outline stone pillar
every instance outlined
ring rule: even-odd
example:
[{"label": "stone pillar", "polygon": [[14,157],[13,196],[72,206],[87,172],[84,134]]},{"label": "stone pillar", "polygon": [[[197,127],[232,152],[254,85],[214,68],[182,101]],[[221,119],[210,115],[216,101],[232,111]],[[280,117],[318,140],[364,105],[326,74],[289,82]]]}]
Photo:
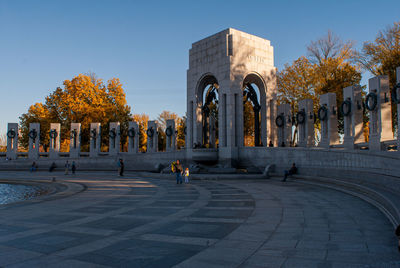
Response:
[{"label": "stone pillar", "polygon": [[363,133],[363,116],[361,88],[358,84],[353,86],[350,86],[343,89],[343,93],[344,101],[341,105],[340,110],[344,117],[344,137],[343,144],[345,148],[350,149],[354,149],[354,144],[361,143],[365,141]]},{"label": "stone pillar", "polygon": [[40,137],[40,123],[30,123],[29,126],[29,131],[28,135],[29,139],[29,143],[28,158],[34,160],[38,159],[39,157]]},{"label": "stone pillar", "polygon": [[313,99],[305,99],[299,101],[299,111],[296,116],[296,119],[298,123],[298,135],[299,140],[298,145],[300,147],[311,147],[315,146],[314,120],[313,103]]},{"label": "stone pillar", "polygon": [[8,123],[7,136],[7,150],[6,157],[10,159],[15,159],[17,158],[18,144],[18,136],[19,132],[18,127],[18,123]]},{"label": "stone pillar", "polygon": [[277,116],[275,122],[277,128],[278,136],[278,147],[290,147],[291,141],[292,132],[291,115],[291,109],[290,104],[283,104],[278,106],[277,111]]},{"label": "stone pillar", "polygon": [[[175,120],[173,119],[169,119],[167,120],[166,121],[166,151],[175,151],[176,149],[176,141],[175,124]],[[211,119],[210,121],[210,129],[211,127]]]},{"label": "stone pillar", "polygon": [[216,140],[216,121],[214,117],[212,116],[210,116],[209,121],[209,138],[210,136],[209,144],[213,146],[215,144]]},{"label": "stone pillar", "polygon": [[147,136],[147,152],[157,152],[158,150],[158,142],[157,123],[154,121],[148,121],[148,128],[146,132]]},{"label": "stone pillar", "polygon": [[396,95],[398,100],[397,103],[397,140],[397,149],[399,153],[400,151],[400,100],[400,67],[397,67],[396,69],[397,85],[399,86],[396,86]]},{"label": "stone pillar", "polygon": [[51,123],[50,126],[50,130],[49,134],[50,138],[49,155],[49,157],[54,159],[59,157],[60,147],[60,130],[61,128],[60,123]]},{"label": "stone pillar", "polygon": [[90,157],[94,157],[98,156],[101,150],[101,124],[99,123],[91,123],[90,126]]},{"label": "stone pillar", "polygon": [[120,149],[120,123],[118,122],[111,122],[109,126],[109,155],[116,155],[119,153]]},{"label": "stone pillar", "polygon": [[366,107],[369,111],[369,116],[370,120],[369,127],[370,130],[369,135],[369,151],[377,151],[382,149],[381,142],[393,139],[392,127],[390,95],[389,80],[387,75],[383,75],[381,76],[377,76],[369,79],[369,93],[366,97]]},{"label": "stone pillar", "polygon": [[139,126],[137,122],[131,121],[129,122],[128,133],[128,139],[129,137],[128,144],[128,153],[132,154],[133,153],[138,153],[139,149],[139,134],[140,136]]},{"label": "stone pillar", "polygon": [[330,145],[338,144],[339,140],[337,120],[337,114],[336,93],[327,93],[320,96],[320,108],[318,111],[318,116],[321,122],[321,140],[318,147],[330,148]]},{"label": "stone pillar", "polygon": [[79,157],[80,156],[80,152],[81,134],[81,124],[79,123],[71,123],[70,142],[70,152],[69,156],[75,158]]}]

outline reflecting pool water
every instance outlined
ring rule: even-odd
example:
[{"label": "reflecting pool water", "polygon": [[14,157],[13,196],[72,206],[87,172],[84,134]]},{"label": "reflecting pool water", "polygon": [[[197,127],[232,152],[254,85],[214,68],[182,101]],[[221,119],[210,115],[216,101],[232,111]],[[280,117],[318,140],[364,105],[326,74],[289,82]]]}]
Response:
[{"label": "reflecting pool water", "polygon": [[15,184],[10,184],[0,183],[0,205],[3,204],[7,204],[20,201],[27,200],[34,198],[47,192],[46,191],[46,190],[40,187],[27,185]]}]

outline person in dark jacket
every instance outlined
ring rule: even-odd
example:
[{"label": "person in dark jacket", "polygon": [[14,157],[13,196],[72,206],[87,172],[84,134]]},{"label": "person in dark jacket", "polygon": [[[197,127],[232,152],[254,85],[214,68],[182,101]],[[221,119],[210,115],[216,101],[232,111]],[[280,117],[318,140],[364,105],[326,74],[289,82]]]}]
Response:
[{"label": "person in dark jacket", "polygon": [[119,159],[118,165],[119,169],[119,176],[123,176],[124,170],[124,164],[123,159]]},{"label": "person in dark jacket", "polygon": [[287,177],[294,174],[297,174],[297,168],[295,164],[296,163],[293,163],[291,168],[289,170],[285,170],[284,175],[283,182],[286,181]]}]

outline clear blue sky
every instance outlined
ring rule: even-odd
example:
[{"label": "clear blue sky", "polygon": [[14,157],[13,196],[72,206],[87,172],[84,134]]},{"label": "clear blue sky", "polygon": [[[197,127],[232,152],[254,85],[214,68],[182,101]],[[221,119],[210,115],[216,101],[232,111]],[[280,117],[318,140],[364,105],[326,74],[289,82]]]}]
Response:
[{"label": "clear blue sky", "polygon": [[[163,110],[169,110],[183,116],[186,109],[186,71],[188,67],[188,51],[192,43],[229,27],[235,28],[270,40],[275,50],[275,65],[279,69],[306,53],[306,47],[311,41],[320,38],[330,29],[344,40],[351,39],[360,47],[364,41],[374,40],[378,31],[400,19],[400,0],[384,1],[261,1],[171,1],[83,1],[30,1],[0,0],[0,134],[5,132],[7,122],[17,122],[20,115],[26,111],[30,105],[36,102],[43,102],[45,97],[65,80],[81,73],[93,72],[105,80],[116,77],[122,81],[132,113],[148,113],[154,119]],[[364,82],[370,75],[365,73]]]}]

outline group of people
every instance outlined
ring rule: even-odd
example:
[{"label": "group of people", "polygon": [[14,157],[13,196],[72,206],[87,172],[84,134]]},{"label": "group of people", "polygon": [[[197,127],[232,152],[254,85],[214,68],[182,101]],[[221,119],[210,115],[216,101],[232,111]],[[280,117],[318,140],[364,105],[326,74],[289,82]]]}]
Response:
[{"label": "group of people", "polygon": [[182,176],[182,174],[185,178],[185,183],[189,183],[189,168],[186,168],[184,171],[182,166],[179,160],[177,160],[171,164],[172,173],[173,171],[176,175],[176,183],[178,184],[182,184],[183,181]]},{"label": "group of people", "polygon": [[[70,170],[72,171],[72,174],[75,174],[76,170],[76,165],[75,161],[72,161],[71,165],[68,160],[65,163],[64,167],[65,169],[65,175],[68,175]],[[52,163],[49,168],[49,172],[53,172],[57,166],[55,162],[52,162]],[[31,172],[36,171],[38,167],[36,163],[34,161],[31,167]]]}]

